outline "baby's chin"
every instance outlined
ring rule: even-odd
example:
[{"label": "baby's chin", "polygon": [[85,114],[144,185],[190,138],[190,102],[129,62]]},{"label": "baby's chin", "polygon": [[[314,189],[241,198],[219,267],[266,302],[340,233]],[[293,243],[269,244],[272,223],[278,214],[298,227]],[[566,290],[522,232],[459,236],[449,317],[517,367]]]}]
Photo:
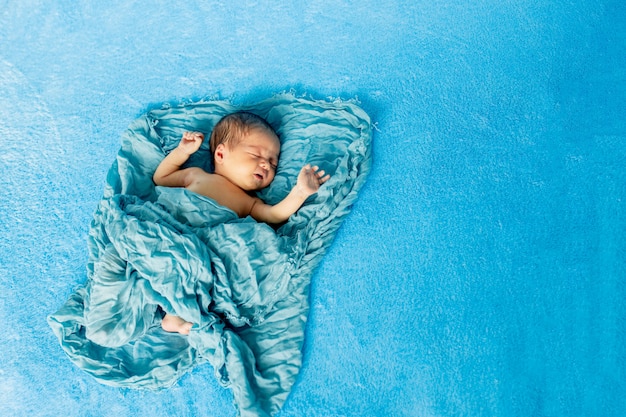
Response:
[{"label": "baby's chin", "polygon": [[270,185],[273,179],[273,178],[269,180],[265,179],[266,180],[258,180],[256,179],[251,182],[250,187],[247,191],[258,191],[262,190]]},{"label": "baby's chin", "polygon": [[268,187],[271,184],[265,184],[267,185],[263,185],[256,187],[255,187],[249,190],[255,192],[260,191]]},{"label": "baby's chin", "polygon": [[255,192],[260,191],[270,185],[268,183],[267,185],[261,184],[251,184],[249,185],[248,185],[241,187],[244,191],[249,192]]}]

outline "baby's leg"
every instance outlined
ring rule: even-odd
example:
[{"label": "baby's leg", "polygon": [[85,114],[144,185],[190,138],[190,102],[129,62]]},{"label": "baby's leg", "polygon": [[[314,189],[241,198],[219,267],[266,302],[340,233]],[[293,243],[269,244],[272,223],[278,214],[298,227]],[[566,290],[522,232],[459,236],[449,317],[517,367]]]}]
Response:
[{"label": "baby's leg", "polygon": [[165,316],[163,317],[161,325],[163,329],[168,332],[177,332],[184,335],[188,335],[193,325],[192,323],[188,322],[177,316],[169,314],[165,314]]}]

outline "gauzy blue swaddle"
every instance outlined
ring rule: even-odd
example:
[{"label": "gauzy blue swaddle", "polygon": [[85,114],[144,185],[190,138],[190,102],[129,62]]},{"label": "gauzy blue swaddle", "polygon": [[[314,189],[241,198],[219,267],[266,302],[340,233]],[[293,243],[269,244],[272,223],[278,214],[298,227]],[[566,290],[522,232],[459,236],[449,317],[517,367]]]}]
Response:
[{"label": "gauzy blue swaddle", "polygon": [[[107,178],[104,195],[94,215],[89,234],[88,279],[48,321],[71,361],[103,383],[123,387],[157,389],[169,387],[191,368],[209,361],[222,385],[232,388],[235,405],[242,416],[272,415],[280,410],[300,370],[302,345],[309,307],[308,290],[311,276],[357,196],[371,165],[371,125],[368,115],[354,103],[315,101],[283,94],[253,105],[237,106],[225,101],[201,102],[154,110],[132,123],[123,136],[121,148]],[[282,144],[279,166],[273,184],[258,195],[271,205],[283,199],[294,185],[300,168],[308,162],[331,174],[331,179],[277,230],[250,217],[243,219],[210,199],[179,188],[154,187],[151,176],[166,154],[177,146],[185,130],[203,131],[207,137],[222,116],[238,110],[247,110],[262,116],[276,129]],[[160,326],[160,307],[195,324],[189,336],[164,332]],[[192,157],[185,166],[200,166],[210,172],[210,153],[207,139]]]}]

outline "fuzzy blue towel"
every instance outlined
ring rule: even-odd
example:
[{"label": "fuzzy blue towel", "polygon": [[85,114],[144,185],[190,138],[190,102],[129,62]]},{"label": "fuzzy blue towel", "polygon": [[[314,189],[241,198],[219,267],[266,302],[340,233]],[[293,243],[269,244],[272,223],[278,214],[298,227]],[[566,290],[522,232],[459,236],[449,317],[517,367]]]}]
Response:
[{"label": "fuzzy blue towel", "polygon": [[[237,106],[225,101],[202,102],[154,110],[134,122],[123,136],[118,156],[108,175],[104,195],[90,228],[88,278],[59,311],[49,317],[49,322],[70,360],[103,383],[118,386],[153,389],[168,387],[192,367],[210,361],[220,382],[233,390],[235,404],[241,415],[272,415],[282,408],[300,369],[305,326],[309,309],[308,294],[310,278],[355,199],[371,166],[371,127],[369,117],[353,102],[321,102],[283,94],[250,106]],[[175,147],[186,129],[209,133],[221,117],[236,110],[251,110],[270,121],[283,142],[279,167],[274,183],[259,194],[269,204],[282,200],[293,186],[300,168],[306,163],[318,165],[333,176],[286,224],[276,230],[249,217],[240,220],[235,213],[210,199],[182,189],[155,187],[150,177],[164,156]],[[189,336],[162,332],[158,305],[195,324]],[[210,170],[207,140],[187,163]]]}]

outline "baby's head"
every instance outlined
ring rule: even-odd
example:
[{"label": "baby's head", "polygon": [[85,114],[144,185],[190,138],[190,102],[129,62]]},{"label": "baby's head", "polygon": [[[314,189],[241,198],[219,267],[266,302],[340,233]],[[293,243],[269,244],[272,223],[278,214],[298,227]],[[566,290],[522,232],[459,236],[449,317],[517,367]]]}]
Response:
[{"label": "baby's head", "polygon": [[233,149],[238,145],[240,141],[248,135],[251,130],[256,129],[263,131],[271,136],[275,137],[280,146],[280,142],[276,133],[266,120],[252,113],[244,111],[240,111],[226,115],[217,123],[212,132],[210,138],[210,146],[211,154],[214,155],[218,145],[223,144]]},{"label": "baby's head", "polygon": [[280,151],[280,142],[274,130],[263,118],[248,112],[236,112],[223,117],[214,128],[210,138],[210,147],[214,162],[215,172],[224,176],[243,189],[247,191],[259,190],[268,186],[274,178]]}]

